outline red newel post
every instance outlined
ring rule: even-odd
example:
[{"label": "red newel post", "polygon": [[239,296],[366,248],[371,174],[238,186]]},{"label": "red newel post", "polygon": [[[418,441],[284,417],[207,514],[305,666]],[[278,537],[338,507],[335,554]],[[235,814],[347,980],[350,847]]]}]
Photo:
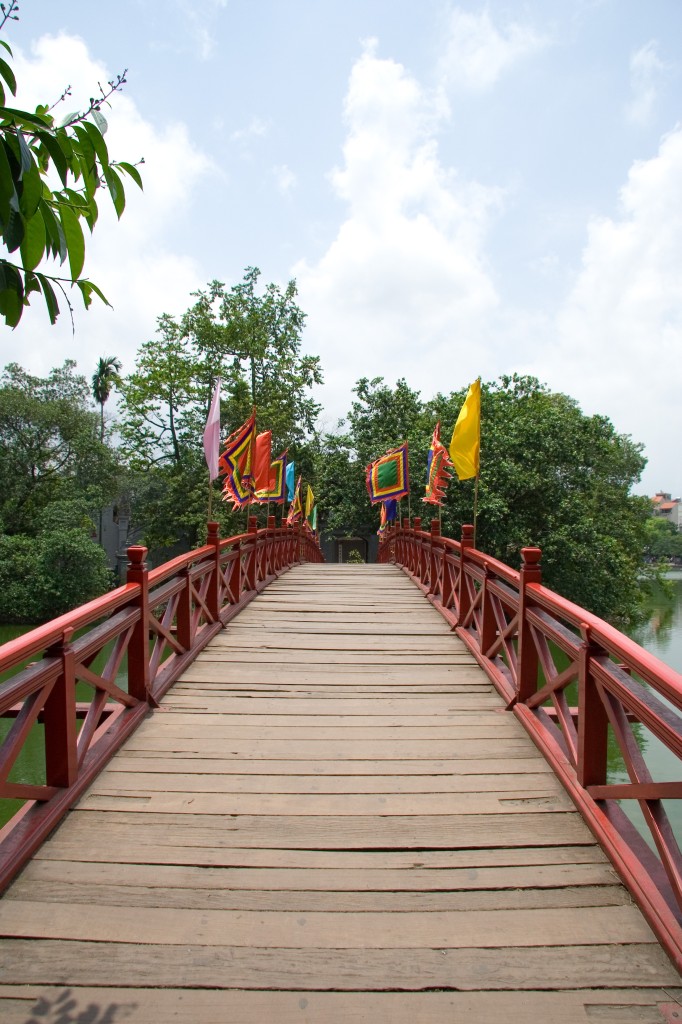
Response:
[{"label": "red newel post", "polygon": [[527,700],[537,691],[538,679],[538,655],[527,616],[527,610],[533,604],[527,589],[528,584],[542,584],[541,549],[537,547],[528,547],[521,550],[522,563],[520,571],[517,667],[517,700],[523,702]]},{"label": "red newel post", "polygon": [[463,524],[461,529],[460,550],[460,569],[458,595],[458,623],[461,624],[465,620],[469,613],[471,608],[471,593],[467,581],[465,572],[466,552],[474,547],[474,527],[470,524]]},{"label": "red newel post", "polygon": [[592,643],[589,625],[581,624],[581,632],[583,639],[579,655],[578,704],[578,763],[577,770],[578,782],[582,787],[607,784],[607,775],[608,716],[591,675],[591,660],[599,652],[599,648]]},{"label": "red newel post", "polygon": [[209,582],[207,596],[207,604],[212,618],[214,622],[218,621],[220,612],[220,544],[219,523],[210,521],[207,525],[207,544],[213,546],[214,550],[214,563]]},{"label": "red newel post", "polygon": [[126,583],[138,585],[141,591],[130,603],[139,609],[139,618],[134,627],[128,649],[128,693],[140,700],[147,700],[149,695],[149,602],[148,571],[146,561],[147,548],[143,546],[132,546],[127,549],[128,561]]},{"label": "red newel post", "polygon": [[45,703],[43,712],[45,744],[46,782],[48,786],[68,787],[76,781],[78,772],[76,714],[75,683],[75,658],[70,642],[73,632],[73,628],[67,628],[60,641],[46,651],[46,658],[60,658],[62,667],[60,674],[56,680]]},{"label": "red newel post", "polygon": [[432,519],[431,524],[430,554],[429,565],[429,578],[428,593],[433,594],[437,594],[440,588],[440,560],[442,552],[442,548],[433,543],[435,539],[440,538],[441,532],[440,522],[436,519]]}]

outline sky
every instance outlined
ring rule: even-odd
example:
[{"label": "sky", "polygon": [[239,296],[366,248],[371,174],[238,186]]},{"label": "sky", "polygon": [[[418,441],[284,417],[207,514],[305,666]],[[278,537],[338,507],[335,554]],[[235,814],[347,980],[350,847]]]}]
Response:
[{"label": "sky", "polygon": [[333,429],[350,406],[359,377],[404,378],[426,398],[514,372],[528,374],[575,399],[586,414],[606,414],[619,432],[644,445],[648,465],[635,492],[682,494],[682,6],[679,0],[419,0],[119,0],[114,6],[87,1],[20,0],[20,20],[4,27],[19,83],[18,106],[54,101],[71,85],[63,114],[82,108],[102,84],[127,68],[127,83],[106,111],[110,155],[141,164],[145,192],[128,183],[127,208],[119,223],[106,202],[87,248],[85,273],[103,289],[114,309],[95,304],[86,313],[75,300],[75,332],[66,311],[51,328],[42,302],[35,302],[14,331],[2,325],[2,357],[41,375],[71,357],[89,377],[100,355],[117,355],[130,373],[139,346],[154,336],[158,315],[182,315],[196,291],[215,278],[232,287],[250,265],[260,267],[262,284],[296,279],[299,304],[307,315],[301,351],[320,356],[326,383],[319,389],[324,429]]}]

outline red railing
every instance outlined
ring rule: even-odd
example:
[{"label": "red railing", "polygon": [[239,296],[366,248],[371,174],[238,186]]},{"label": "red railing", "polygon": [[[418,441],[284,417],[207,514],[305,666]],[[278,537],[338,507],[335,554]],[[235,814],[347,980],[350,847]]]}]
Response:
[{"label": "red railing", "polygon": [[[380,548],[379,561],[398,563],[454,628],[558,775],[592,831],[610,857],[678,969],[682,969],[682,854],[664,802],[682,799],[682,676],[604,621],[541,585],[540,548],[523,548],[521,568],[518,572],[473,547],[473,526],[463,526],[461,542],[442,537],[436,520],[426,532],[417,518],[387,530]],[[657,780],[647,761],[646,743],[638,742],[637,733],[662,744],[674,759],[674,780]],[[619,803],[634,800],[640,809],[651,841],[646,843]],[[627,781],[608,781],[608,745],[620,755]],[[566,691],[570,685],[577,694],[577,706],[569,701]]]},{"label": "red railing", "polygon": [[[303,561],[323,561],[320,549],[308,530],[276,527],[271,516],[267,528],[258,529],[252,516],[247,533],[221,540],[216,522],[208,525],[208,544],[148,572],[145,547],[130,547],[127,584],[0,647],[0,672],[10,676],[0,687],[0,718],[13,721],[0,746],[0,808],[7,799],[25,802],[0,831],[0,891],[4,888],[117,749],[205,645],[239,611],[283,571]],[[44,781],[31,784],[11,777],[28,742],[44,742]],[[76,684],[88,691],[89,700],[77,701]]]}]

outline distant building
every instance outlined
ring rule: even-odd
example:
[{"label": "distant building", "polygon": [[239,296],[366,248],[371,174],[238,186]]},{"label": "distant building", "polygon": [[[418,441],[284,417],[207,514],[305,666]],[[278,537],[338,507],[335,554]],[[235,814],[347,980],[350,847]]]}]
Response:
[{"label": "distant building", "polygon": [[652,499],[652,515],[663,518],[674,524],[679,532],[682,528],[682,499],[678,498],[672,498],[670,493],[659,491]]}]

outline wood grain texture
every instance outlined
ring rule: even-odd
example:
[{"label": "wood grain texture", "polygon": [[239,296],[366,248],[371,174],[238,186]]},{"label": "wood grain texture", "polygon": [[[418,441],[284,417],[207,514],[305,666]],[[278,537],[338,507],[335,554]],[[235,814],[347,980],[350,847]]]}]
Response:
[{"label": "wood grain texture", "polygon": [[136,732],[0,901],[0,1018],[5,1022],[68,1019],[194,1024],[384,1022],[412,1024],[519,1022],[661,1024],[660,1005],[680,999],[679,978],[558,781],[468,654],[423,596],[395,566],[307,566],[285,574],[249,605],[189,667],[157,711]]}]

